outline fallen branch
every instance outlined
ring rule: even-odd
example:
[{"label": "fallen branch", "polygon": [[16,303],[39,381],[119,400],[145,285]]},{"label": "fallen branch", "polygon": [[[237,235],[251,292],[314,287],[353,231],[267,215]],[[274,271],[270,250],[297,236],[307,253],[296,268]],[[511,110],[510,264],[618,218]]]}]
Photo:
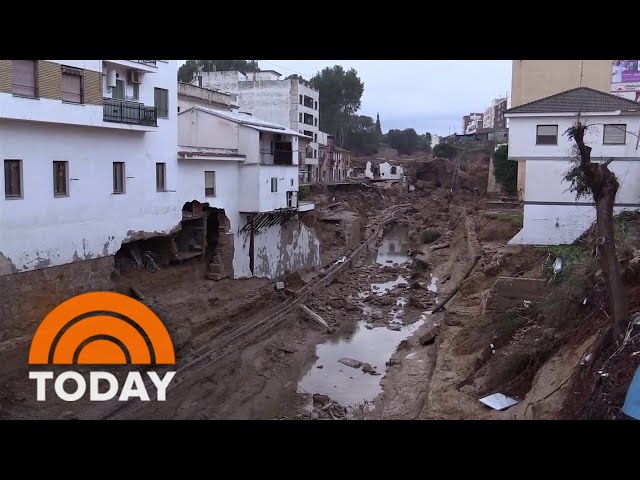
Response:
[{"label": "fallen branch", "polygon": [[335,330],[328,325],[324,319],[321,316],[314,312],[306,306],[301,304],[300,308],[307,317],[325,328],[327,332],[331,333]]}]

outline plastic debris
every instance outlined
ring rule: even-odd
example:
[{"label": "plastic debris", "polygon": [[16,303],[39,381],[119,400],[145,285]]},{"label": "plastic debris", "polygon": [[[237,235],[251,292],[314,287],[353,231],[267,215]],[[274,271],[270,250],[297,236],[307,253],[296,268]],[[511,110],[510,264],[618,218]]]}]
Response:
[{"label": "plastic debris", "polygon": [[561,271],[563,267],[563,263],[562,258],[558,257],[555,260],[553,265],[554,273],[557,273]]},{"label": "plastic debris", "polygon": [[493,409],[500,411],[504,410],[518,403],[518,401],[512,398],[508,397],[501,393],[496,393],[483,398],[482,397],[479,401]]},{"label": "plastic debris", "polygon": [[284,282],[276,282],[276,288],[277,290],[281,290],[285,288],[285,286]]},{"label": "plastic debris", "polygon": [[587,300],[588,300],[586,296],[582,303],[584,304],[582,305],[586,305],[587,304]]},{"label": "plastic debris", "polygon": [[523,300],[523,306],[525,309],[529,309],[532,303],[532,301],[527,300]]}]

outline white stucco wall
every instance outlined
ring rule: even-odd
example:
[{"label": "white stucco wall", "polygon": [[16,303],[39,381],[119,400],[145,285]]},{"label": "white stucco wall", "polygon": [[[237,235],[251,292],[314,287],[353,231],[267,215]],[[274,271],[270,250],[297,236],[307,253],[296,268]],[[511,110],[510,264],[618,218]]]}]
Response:
[{"label": "white stucco wall", "polygon": [[[321,266],[320,251],[320,242],[315,232],[300,221],[290,221],[282,225],[272,226],[261,230],[254,238],[254,276],[270,278],[275,278],[288,272]],[[234,264],[234,278],[245,278],[251,276],[249,251],[250,239],[248,231],[240,235],[236,229]],[[240,215],[240,226],[245,225],[248,220],[246,215]]]},{"label": "white stucco wall", "polygon": [[[558,157],[562,158],[570,156],[573,144],[565,134],[566,130],[575,123],[576,117],[545,116],[528,118],[511,117],[509,131],[509,158],[552,157]],[[638,134],[640,127],[640,117],[614,116],[598,115],[600,116],[583,116],[582,119],[587,125],[591,125],[585,134],[585,143],[592,147],[592,158],[625,157],[640,157],[640,149],[636,149],[637,137],[627,133],[625,145],[603,145],[603,124],[627,124],[626,130]],[[558,145],[536,145],[536,125],[558,125]]]},{"label": "white stucco wall", "polygon": [[[258,172],[259,166],[242,167],[238,162],[212,160],[179,160],[180,183],[182,187],[178,196],[180,205],[195,200],[204,203],[209,203],[211,207],[223,209],[230,222],[230,229],[234,236],[234,256],[233,260],[234,278],[246,278],[251,276],[249,253],[249,233],[240,234],[240,229],[248,222],[248,215],[241,213],[243,200],[249,195],[255,194],[257,199],[258,188],[251,188],[242,180],[247,169]],[[290,221],[283,226],[277,225],[261,230],[255,237],[255,276],[274,278],[287,272],[320,266],[319,241],[314,231],[298,221]],[[204,171],[216,171],[216,197],[204,197]],[[295,167],[283,167],[275,166],[261,169],[275,175],[283,168],[293,171],[295,183],[294,187],[297,191],[297,178]],[[286,194],[278,188],[278,200],[283,197],[286,207]],[[270,177],[264,176],[269,192],[264,194],[270,197]]]},{"label": "white stucco wall", "polygon": [[239,125],[229,121],[220,117],[206,113],[196,109],[192,109],[178,115],[179,130],[178,137],[178,144],[185,146],[195,146],[211,148],[232,149],[238,149],[239,141]]},{"label": "white stucco wall", "polygon": [[[129,235],[137,231],[166,233],[179,224],[181,206],[174,191],[156,192],[155,162],[166,162],[166,190],[177,190],[177,163],[176,158],[177,132],[176,113],[170,109],[169,119],[158,119],[158,126],[153,133],[54,123],[31,122],[0,119],[0,159],[22,159],[23,199],[0,199],[0,274],[29,270],[114,254]],[[158,73],[146,74],[141,94],[158,86],[170,90],[169,104],[176,105],[176,63],[159,63]],[[53,198],[53,161],[68,161],[69,197]],[[125,194],[113,194],[113,162],[125,161]],[[87,105],[71,105],[52,100],[56,107],[62,106],[81,111],[95,108]],[[29,100],[34,109],[42,109],[42,100]],[[102,120],[102,107],[98,105],[99,113]],[[75,66],[70,60],[63,63]]]},{"label": "white stucco wall", "polygon": [[[380,171],[380,179],[391,180],[401,180],[403,177],[403,173],[402,166],[398,165],[393,165],[387,162],[382,162],[378,164]],[[372,179],[374,178],[372,167],[372,163],[369,161],[367,161],[365,172],[365,177]],[[396,174],[391,173],[392,166],[396,168]]]},{"label": "white stucco wall", "polygon": [[[512,244],[547,245],[571,244],[589,228],[596,219],[596,212],[594,206],[584,205],[524,205],[524,228],[507,243]],[[614,215],[626,210],[639,208],[614,207]]]},{"label": "white stucco wall", "polygon": [[[523,229],[508,243],[517,244],[571,244],[590,227],[596,216],[592,196],[576,199],[575,193],[569,191],[570,184],[563,180],[563,176],[570,166],[572,143],[563,133],[575,122],[575,117],[561,117],[510,118],[509,157],[517,158],[525,164],[524,215]],[[605,160],[611,157],[617,158],[608,166],[617,176],[620,186],[616,199],[616,213],[626,209],[636,209],[640,207],[640,154],[636,147],[637,138],[627,132],[626,145],[603,145],[603,124],[626,124],[626,131],[638,131],[640,120],[634,117],[625,117],[600,115],[583,118],[590,127],[585,134],[585,143],[592,147],[592,160]],[[558,145],[535,145],[536,125],[557,124],[559,133]]]}]

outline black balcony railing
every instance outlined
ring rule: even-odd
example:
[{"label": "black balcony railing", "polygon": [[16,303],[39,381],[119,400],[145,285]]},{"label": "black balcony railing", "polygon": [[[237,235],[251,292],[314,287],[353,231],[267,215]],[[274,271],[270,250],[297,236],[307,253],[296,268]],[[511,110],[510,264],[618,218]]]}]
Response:
[{"label": "black balcony railing", "polygon": [[148,107],[141,103],[131,102],[114,99],[103,99],[103,120],[109,122],[123,123],[128,124],[150,126],[157,126],[157,111],[156,107]]},{"label": "black balcony railing", "polygon": [[156,62],[158,61],[156,60],[130,60],[130,61],[143,64],[155,67],[157,66]]}]

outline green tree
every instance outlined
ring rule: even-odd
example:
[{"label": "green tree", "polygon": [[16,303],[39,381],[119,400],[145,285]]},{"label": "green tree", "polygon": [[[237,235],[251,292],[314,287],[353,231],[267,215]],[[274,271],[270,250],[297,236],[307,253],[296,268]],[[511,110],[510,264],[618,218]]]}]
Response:
[{"label": "green tree", "polygon": [[434,157],[441,158],[454,159],[458,152],[456,148],[449,144],[445,143],[440,143],[433,148],[433,153]]},{"label": "green tree", "polygon": [[194,73],[196,72],[198,67],[202,67],[203,71],[207,72],[214,71],[224,71],[237,70],[243,73],[259,71],[258,61],[252,60],[188,60],[178,69],[178,80],[182,82],[189,83],[192,81]]},{"label": "green tree", "polygon": [[351,116],[357,112],[361,105],[361,99],[364,89],[364,84],[358,76],[356,70],[352,68],[347,71],[340,65],[325,68],[311,79],[311,86],[319,91],[320,99],[320,128],[324,131],[335,135],[339,145],[344,145],[345,132]]},{"label": "green tree", "polygon": [[518,166],[517,162],[508,159],[508,145],[502,145],[493,153],[494,175],[495,179],[511,194],[515,194],[517,187],[517,174]]},{"label": "green tree", "polygon": [[382,136],[382,132],[380,120],[379,113],[377,115],[375,126],[376,133],[377,133],[381,136]]},{"label": "green tree", "polygon": [[378,141],[378,137],[375,123],[371,117],[366,116],[352,115],[345,131],[345,140],[344,147],[354,152],[365,155],[375,154],[377,151]]},{"label": "green tree", "polygon": [[427,132],[426,133],[420,136],[419,147],[420,150],[429,151],[431,151],[431,147],[432,137],[431,133]]},{"label": "green tree", "polygon": [[399,154],[411,154],[418,150],[420,143],[420,138],[417,133],[412,127],[404,130],[393,129],[389,131],[385,137],[385,142],[392,148],[397,149]]}]

